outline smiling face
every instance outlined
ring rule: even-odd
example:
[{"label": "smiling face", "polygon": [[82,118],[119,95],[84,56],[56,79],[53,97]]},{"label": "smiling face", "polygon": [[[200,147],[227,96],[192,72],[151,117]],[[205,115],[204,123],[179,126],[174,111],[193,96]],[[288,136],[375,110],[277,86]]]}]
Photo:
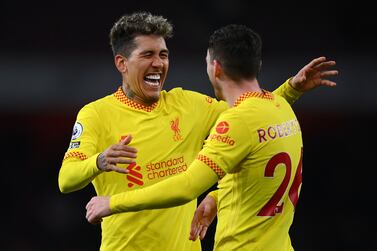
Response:
[{"label": "smiling face", "polygon": [[156,35],[142,35],[135,37],[134,41],[137,47],[132,52],[128,58],[124,58],[123,56],[117,55],[115,59],[118,69],[122,72],[123,82],[123,87],[127,97],[136,102],[143,105],[150,105],[158,100],[168,71],[169,63],[169,58],[168,60],[169,53],[164,38]]}]

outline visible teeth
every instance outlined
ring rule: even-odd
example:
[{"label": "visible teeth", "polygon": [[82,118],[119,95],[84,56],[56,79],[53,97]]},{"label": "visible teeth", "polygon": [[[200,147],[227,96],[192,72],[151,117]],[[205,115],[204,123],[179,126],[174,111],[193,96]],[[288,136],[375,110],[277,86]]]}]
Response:
[{"label": "visible teeth", "polygon": [[155,87],[159,86],[159,82],[153,82],[145,80],[145,83],[152,86],[157,86]]},{"label": "visible teeth", "polygon": [[145,76],[144,80],[146,84],[151,85],[149,86],[157,87],[159,86],[160,76],[159,74],[150,74],[146,76]]},{"label": "visible teeth", "polygon": [[153,75],[149,75],[144,78],[148,79],[155,80],[160,80],[160,75],[159,74],[155,74]]}]

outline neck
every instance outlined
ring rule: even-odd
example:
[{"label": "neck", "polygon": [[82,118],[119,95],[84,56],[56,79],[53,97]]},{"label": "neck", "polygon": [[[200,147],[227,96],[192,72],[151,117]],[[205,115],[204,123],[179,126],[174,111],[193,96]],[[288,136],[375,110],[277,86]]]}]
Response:
[{"label": "neck", "polygon": [[133,91],[128,88],[127,89],[123,83],[122,88],[122,89],[127,98],[131,100],[134,100],[135,95]]},{"label": "neck", "polygon": [[136,103],[140,104],[144,106],[149,106],[153,105],[154,102],[146,102],[135,94],[133,91],[124,84],[122,84],[122,89],[124,93],[129,100],[131,100]]},{"label": "neck", "polygon": [[233,81],[228,81],[228,83],[222,85],[222,89],[223,97],[230,107],[234,106],[235,101],[243,94],[247,92],[262,92],[262,91],[256,78],[251,80],[243,80],[235,82]]}]

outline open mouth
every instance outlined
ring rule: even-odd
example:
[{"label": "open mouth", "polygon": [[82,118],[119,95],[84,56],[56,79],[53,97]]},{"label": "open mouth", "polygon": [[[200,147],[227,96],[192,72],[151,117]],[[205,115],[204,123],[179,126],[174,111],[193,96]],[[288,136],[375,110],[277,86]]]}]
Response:
[{"label": "open mouth", "polygon": [[160,78],[161,78],[160,74],[149,74],[144,77],[144,81],[147,85],[152,87],[156,87],[160,86]]}]

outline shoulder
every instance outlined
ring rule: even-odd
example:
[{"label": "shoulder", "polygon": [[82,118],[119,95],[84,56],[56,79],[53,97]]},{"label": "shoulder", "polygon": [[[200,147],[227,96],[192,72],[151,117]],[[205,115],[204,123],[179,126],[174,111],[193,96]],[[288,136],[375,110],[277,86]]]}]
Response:
[{"label": "shoulder", "polygon": [[161,95],[165,98],[171,100],[176,100],[182,102],[194,104],[202,103],[206,103],[210,104],[215,102],[216,100],[209,96],[205,94],[194,91],[188,90],[186,90],[180,87],[176,88],[174,88],[169,91],[162,91]]},{"label": "shoulder", "polygon": [[283,104],[289,105],[289,104],[285,98],[278,94],[274,93],[272,94],[276,101],[280,103],[285,103]]},{"label": "shoulder", "polygon": [[226,125],[227,123],[228,125],[231,124],[236,125],[238,128],[239,124],[241,127],[244,123],[243,122],[244,119],[242,115],[239,110],[233,107],[231,108],[230,108],[221,113],[217,120],[217,124],[221,124],[222,123]]},{"label": "shoulder", "polygon": [[108,95],[90,102],[81,107],[79,114],[84,115],[98,115],[99,112],[104,109],[107,110],[109,104],[114,103],[115,97],[114,99],[114,94],[110,94]]},{"label": "shoulder", "polygon": [[166,94],[166,95],[173,96],[190,97],[207,97],[207,95],[197,92],[189,90],[184,89],[180,87],[176,87],[178,88],[174,88],[169,91],[162,91],[167,93]]}]

